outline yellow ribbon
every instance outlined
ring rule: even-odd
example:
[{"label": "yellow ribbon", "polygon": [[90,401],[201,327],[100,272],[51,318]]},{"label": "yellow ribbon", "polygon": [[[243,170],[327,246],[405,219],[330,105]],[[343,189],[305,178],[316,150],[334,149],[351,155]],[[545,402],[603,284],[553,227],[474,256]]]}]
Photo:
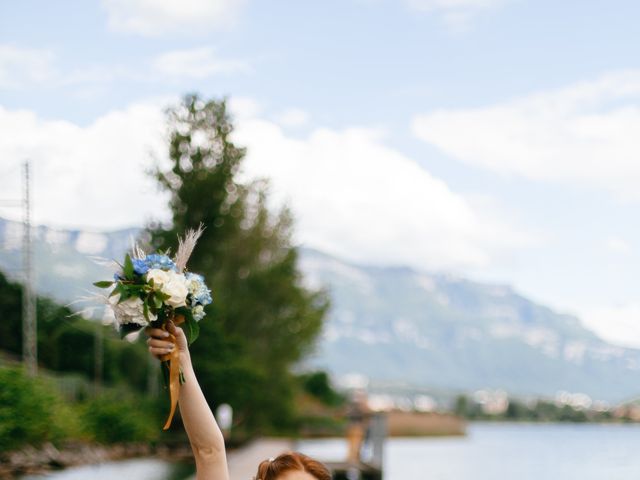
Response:
[{"label": "yellow ribbon", "polygon": [[[178,349],[176,346],[176,337],[170,333],[168,340],[174,344],[174,347],[171,352],[162,356],[161,361],[169,363],[169,389],[171,406],[169,416],[162,430],[166,430],[170,428],[178,402],[180,387],[180,362]],[[174,317],[173,322],[176,326],[184,322],[184,317],[181,315]],[[162,329],[166,331],[166,325],[163,325]]]}]

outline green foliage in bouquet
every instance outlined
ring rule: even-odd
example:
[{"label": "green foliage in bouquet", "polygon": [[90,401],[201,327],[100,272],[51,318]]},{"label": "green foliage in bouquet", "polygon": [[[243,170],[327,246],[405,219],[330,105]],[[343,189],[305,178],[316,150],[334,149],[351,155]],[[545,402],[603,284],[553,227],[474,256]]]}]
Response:
[{"label": "green foliage in bouquet", "polygon": [[105,301],[113,310],[120,333],[123,337],[146,326],[161,328],[170,320],[184,323],[185,332],[190,344],[197,338],[199,331],[198,321],[204,317],[204,307],[212,302],[210,291],[205,284],[203,276],[190,272],[184,272],[186,261],[201,233],[201,229],[187,233],[185,240],[181,242],[175,261],[165,254],[146,254],[138,248],[135,249],[136,258],[132,259],[127,253],[120,271],[114,275],[114,281],[99,281],[94,283],[95,287],[112,289]]}]

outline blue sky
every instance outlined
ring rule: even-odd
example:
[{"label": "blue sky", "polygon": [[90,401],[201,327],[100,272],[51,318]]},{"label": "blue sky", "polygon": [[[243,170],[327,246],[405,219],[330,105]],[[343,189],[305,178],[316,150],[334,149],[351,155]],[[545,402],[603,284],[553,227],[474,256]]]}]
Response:
[{"label": "blue sky", "polygon": [[[640,180],[640,80],[638,18],[640,3],[627,1],[435,0],[352,0],[317,2],[185,0],[176,11],[169,0],[47,1],[3,2],[0,13],[0,173],[10,181],[6,194],[19,195],[19,161],[32,158],[36,180],[35,215],[38,221],[55,225],[111,228],[140,223],[161,211],[162,198],[144,176],[149,150],[161,152],[162,106],[193,90],[209,96],[229,95],[237,119],[238,141],[250,147],[245,175],[272,177],[274,202],[289,201],[298,217],[298,240],[358,262],[382,264],[405,263],[422,269],[451,271],[478,279],[508,283],[535,299],[578,315],[608,339],[640,345],[640,303],[637,299],[640,233],[635,219],[640,200],[636,186]],[[133,211],[123,203],[117,189],[124,188],[145,207]]]}]

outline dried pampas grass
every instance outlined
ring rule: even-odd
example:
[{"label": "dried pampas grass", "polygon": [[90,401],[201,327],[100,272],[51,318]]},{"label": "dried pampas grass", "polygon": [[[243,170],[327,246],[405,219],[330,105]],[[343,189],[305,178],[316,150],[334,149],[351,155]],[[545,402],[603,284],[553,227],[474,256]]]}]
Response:
[{"label": "dried pampas grass", "polygon": [[196,230],[188,230],[185,234],[183,238],[179,238],[179,244],[178,249],[174,258],[174,262],[179,272],[183,272],[190,257],[195,247],[198,240],[201,236],[204,230],[204,225],[201,223]]}]

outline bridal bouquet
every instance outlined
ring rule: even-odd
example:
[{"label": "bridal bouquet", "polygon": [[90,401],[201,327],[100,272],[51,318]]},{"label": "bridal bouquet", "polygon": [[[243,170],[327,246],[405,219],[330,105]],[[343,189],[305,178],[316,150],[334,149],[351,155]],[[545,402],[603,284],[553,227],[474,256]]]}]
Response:
[{"label": "bridal bouquet", "polygon": [[[198,322],[205,316],[204,307],[212,302],[211,293],[204,281],[203,276],[186,270],[186,264],[202,231],[201,227],[196,230],[187,232],[184,238],[179,240],[179,247],[173,260],[166,254],[157,253],[146,254],[136,246],[131,256],[127,254],[113,281],[101,281],[94,283],[95,287],[110,289],[110,293],[104,297],[105,302],[113,311],[118,329],[122,337],[149,326],[166,330],[168,322],[183,326],[190,345],[197,338],[199,330]],[[171,400],[171,410],[164,429],[169,429],[177,403],[180,385],[185,381],[180,370],[178,352],[175,348],[171,353],[164,356],[162,360],[168,374],[164,376],[169,386]],[[175,343],[175,337],[171,334],[169,339]]]}]

